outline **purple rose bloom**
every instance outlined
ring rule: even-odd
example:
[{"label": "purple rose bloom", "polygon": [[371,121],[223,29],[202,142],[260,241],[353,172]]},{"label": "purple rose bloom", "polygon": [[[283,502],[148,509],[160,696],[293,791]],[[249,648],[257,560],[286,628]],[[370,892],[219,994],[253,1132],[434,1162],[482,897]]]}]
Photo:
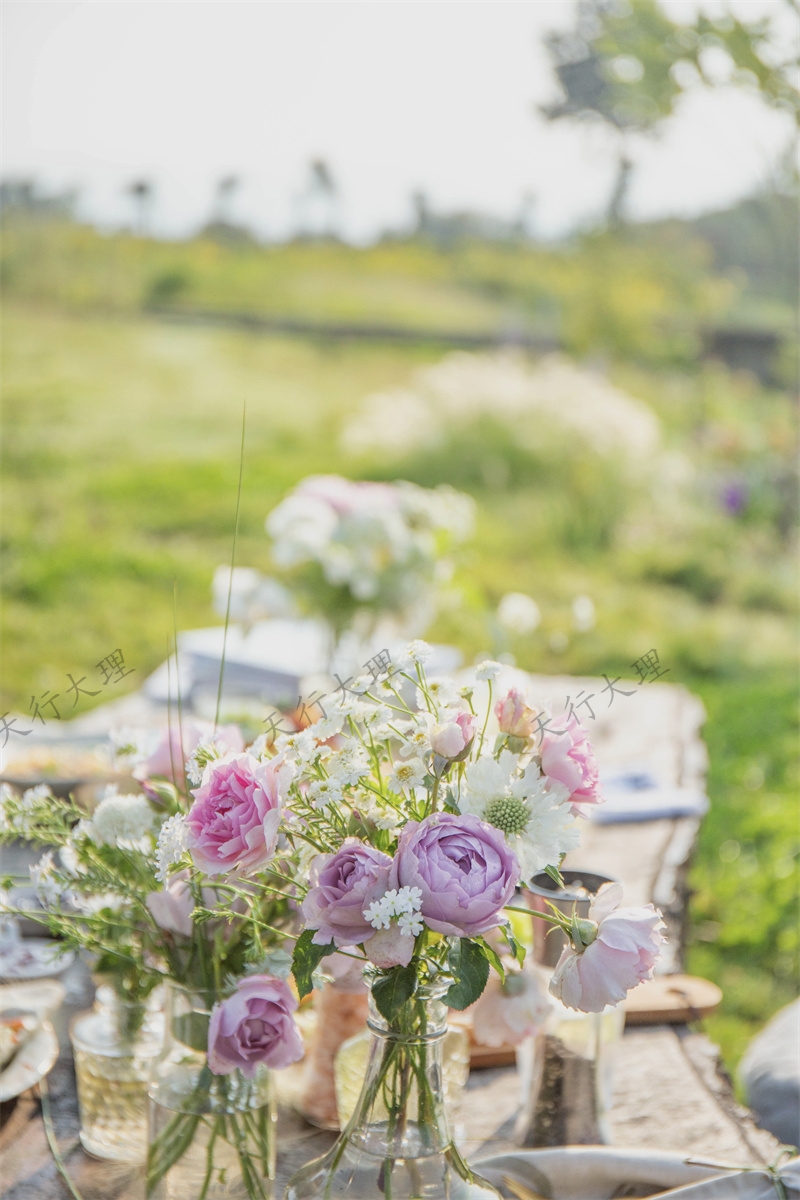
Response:
[{"label": "purple rose bloom", "polygon": [[262,763],[245,753],[212,761],[206,768],[201,786],[193,791],[195,799],[185,821],[190,833],[190,851],[195,864],[207,874],[213,875],[237,869],[243,872],[251,872],[263,867],[272,855],[277,841],[281,812],[281,794],[286,765],[278,758]]},{"label": "purple rose bloom", "polygon": [[304,1052],[303,1042],[292,1015],[298,1003],[285,981],[266,975],[256,975],[239,980],[235,993],[213,1007],[210,1019],[208,1037],[208,1065],[213,1074],[222,1075],[240,1069],[245,1077],[252,1078],[260,1062],[271,1068],[283,1068],[301,1059]]},{"label": "purple rose bloom", "polygon": [[390,876],[390,888],[417,887],[422,891],[421,913],[428,927],[437,932],[453,936],[471,936],[484,933],[498,925],[498,914],[511,899],[520,877],[520,869],[516,857],[508,847],[501,831],[470,814],[436,813],[419,822],[408,822],[402,833]]},{"label": "purple rose bloom", "polygon": [[332,939],[339,948],[359,944],[376,934],[375,928],[364,918],[363,912],[372,902],[380,898],[388,888],[389,870],[393,861],[389,856],[353,837],[346,839],[335,854],[317,856],[312,865],[310,889],[302,903],[301,912],[307,927],[316,930],[313,942],[319,945],[327,945]]}]

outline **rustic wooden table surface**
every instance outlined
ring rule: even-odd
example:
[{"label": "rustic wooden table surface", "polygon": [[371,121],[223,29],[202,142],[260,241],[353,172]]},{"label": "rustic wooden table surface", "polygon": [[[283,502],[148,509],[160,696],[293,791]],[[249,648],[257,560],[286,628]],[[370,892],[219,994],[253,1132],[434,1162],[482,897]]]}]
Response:
[{"label": "rustic wooden table surface", "polygon": [[[756,1165],[772,1161],[778,1153],[777,1141],[755,1125],[749,1113],[736,1102],[728,1078],[720,1068],[717,1051],[700,1030],[682,1024],[629,1028],[615,1049],[612,1135],[615,1146],[678,1152],[735,1163]],[[686,912],[685,872],[700,824],[696,817],[583,827],[582,844],[565,865],[597,871],[622,880],[628,905],[652,901],[662,910],[669,927],[669,953],[663,965],[668,972],[681,970]],[[609,709],[604,699],[589,727],[602,764],[616,768],[645,760],[665,784],[703,788],[707,756],[700,734],[704,714],[700,703],[681,686],[651,681],[638,687],[630,698],[615,696]],[[61,978],[67,987],[66,1003],[57,1020],[62,1054],[46,1081],[55,1134],[72,1180],[85,1200],[143,1200],[141,1173],[91,1159],[78,1144],[78,1110],[67,1027],[72,1015],[92,1004],[92,985],[84,966],[77,962]],[[41,1097],[31,1091],[3,1107],[0,1134],[0,1183],[2,1200],[60,1200],[70,1194],[55,1169],[45,1135]],[[459,1115],[462,1148],[472,1158],[510,1148],[519,1095],[514,1067],[472,1071]],[[284,1110],[279,1117],[278,1162],[278,1196],[292,1171],[329,1147],[333,1135],[313,1129],[297,1116]],[[557,698],[602,691],[604,680],[527,676],[535,694]]]}]

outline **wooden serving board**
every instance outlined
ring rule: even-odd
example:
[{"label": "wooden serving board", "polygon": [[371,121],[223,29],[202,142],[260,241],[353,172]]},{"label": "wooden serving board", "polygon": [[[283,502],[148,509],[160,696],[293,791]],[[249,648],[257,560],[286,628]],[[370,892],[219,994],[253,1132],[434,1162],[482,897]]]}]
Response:
[{"label": "wooden serving board", "polygon": [[[716,984],[698,977],[674,974],[656,977],[639,985],[629,993],[624,1005],[626,1025],[656,1025],[693,1022],[714,1011],[721,1002],[722,992]],[[507,1045],[496,1047],[480,1045],[474,1041],[468,1013],[458,1015],[458,1024],[465,1028],[470,1037],[470,1067],[474,1069],[515,1065],[516,1060],[515,1048]]]},{"label": "wooden serving board", "polygon": [[648,1025],[693,1022],[714,1011],[723,999],[721,989],[713,982],[697,977],[678,974],[657,976],[640,984],[629,993],[625,1002],[626,1025]]}]

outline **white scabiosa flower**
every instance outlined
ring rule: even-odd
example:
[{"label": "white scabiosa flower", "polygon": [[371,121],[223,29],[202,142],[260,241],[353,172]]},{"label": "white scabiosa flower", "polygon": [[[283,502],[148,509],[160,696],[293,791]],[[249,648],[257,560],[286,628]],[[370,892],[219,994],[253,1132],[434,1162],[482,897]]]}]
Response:
[{"label": "white scabiosa flower", "polygon": [[474,814],[503,832],[506,842],[519,861],[522,881],[526,881],[549,865],[558,863],[561,855],[580,844],[577,824],[568,802],[569,792],[565,786],[543,776],[533,762],[521,773],[517,772],[517,757],[505,750],[497,761],[487,755],[467,767],[465,783],[457,798],[458,810]]}]

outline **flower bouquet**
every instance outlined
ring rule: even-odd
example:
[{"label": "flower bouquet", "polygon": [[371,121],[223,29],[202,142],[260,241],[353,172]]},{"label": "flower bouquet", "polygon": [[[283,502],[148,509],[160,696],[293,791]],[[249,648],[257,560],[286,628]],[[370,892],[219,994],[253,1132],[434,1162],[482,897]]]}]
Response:
[{"label": "flower bouquet", "polygon": [[277,566],[292,572],[290,581],[310,611],[322,614],[337,637],[353,627],[363,641],[378,618],[391,617],[406,630],[418,632],[431,620],[436,588],[450,577],[453,568],[447,557],[454,547],[470,536],[474,521],[474,504],[471,498],[443,485],[429,490],[404,481],[393,483],[353,482],[338,476],[311,476],[300,483],[269,515],[265,524],[272,541],[272,556]]},{"label": "flower bouquet", "polygon": [[[298,1003],[288,984],[289,956],[281,947],[291,924],[287,876],[278,847],[282,803],[291,770],[277,756],[264,761],[217,736],[200,741],[187,764],[189,788],[176,785],[181,746],[168,737],[149,765],[163,767],[163,776],[147,773],[139,794],[108,794],[90,817],[70,800],[56,799],[43,787],[21,795],[3,792],[1,841],[19,837],[51,846],[31,872],[44,909],[24,911],[73,947],[92,952],[95,971],[126,1001],[138,1003],[144,1019],[147,998],[160,983],[166,986],[166,1029],[163,1044],[144,1056],[139,1045],[128,1045],[132,1075],[124,1081],[129,1102],[126,1145],[107,1148],[106,1157],[135,1158],[142,1148],[148,1090],[150,1099],[150,1140],[147,1177],[147,1196],[203,1198],[239,1196],[264,1200],[272,1196],[275,1150],[270,1071],[300,1059],[304,1049],[292,1015]],[[94,1053],[85,1033],[74,1037],[81,1101],[92,1096],[92,1109],[81,1114],[94,1151],[105,1112],[121,1086],[119,1045],[110,1054]],[[81,1065],[88,1072],[81,1088]]]},{"label": "flower bouquet", "polygon": [[[517,691],[501,697],[496,706],[499,734],[490,740],[488,729],[498,664],[484,663],[466,688],[444,679],[428,680],[423,667],[430,648],[416,641],[400,661],[375,678],[356,680],[315,724],[275,742],[282,761],[294,767],[284,812],[285,839],[294,849],[304,929],[294,946],[293,971],[300,996],[310,991],[321,959],[336,952],[362,959],[371,990],[369,1023],[375,1038],[360,1099],[348,1125],[329,1154],[303,1168],[289,1183],[288,1200],[316,1197],[477,1197],[497,1194],[470,1170],[455,1147],[442,1102],[441,1047],[448,1007],[463,1010],[481,997],[492,966],[504,980],[504,964],[495,947],[499,936],[519,963],[524,956],[507,919],[519,885],[544,868],[558,880],[558,863],[578,841],[575,806],[598,801],[597,768],[585,731],[573,717],[554,719],[532,708]],[[659,915],[650,907],[623,918],[602,950],[602,920],[570,918],[555,910],[543,916],[571,938],[551,985],[567,1004],[601,1008],[651,972],[662,939]],[[473,701],[483,682],[488,696],[479,714]]]}]

